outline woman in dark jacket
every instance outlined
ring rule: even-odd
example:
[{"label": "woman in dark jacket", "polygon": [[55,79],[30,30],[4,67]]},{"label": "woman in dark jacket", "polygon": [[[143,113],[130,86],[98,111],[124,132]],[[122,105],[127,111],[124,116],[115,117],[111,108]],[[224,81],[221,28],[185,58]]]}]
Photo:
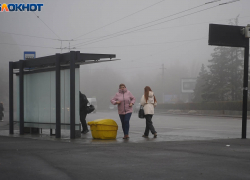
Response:
[{"label": "woman in dark jacket", "polygon": [[80,119],[82,126],[82,131],[81,133],[85,134],[89,132],[88,127],[86,122],[87,110],[87,104],[89,103],[87,98],[85,94],[83,94],[80,92],[79,91],[80,105]]}]

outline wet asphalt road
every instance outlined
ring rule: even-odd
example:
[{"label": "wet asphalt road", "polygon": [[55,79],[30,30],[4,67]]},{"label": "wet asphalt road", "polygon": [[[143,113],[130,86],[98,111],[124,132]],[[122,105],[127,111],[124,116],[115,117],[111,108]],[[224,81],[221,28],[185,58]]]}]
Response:
[{"label": "wet asphalt road", "polygon": [[116,179],[203,179],[207,180],[216,179],[234,180],[237,179],[250,179],[250,139],[240,140],[241,130],[241,118],[235,118],[210,117],[198,116],[168,115],[156,115],[152,118],[159,135],[156,139],[151,136],[147,140],[141,137],[145,127],[144,120],[138,119],[135,114],[131,117],[130,140],[122,140],[122,133],[118,116],[115,112],[98,112],[87,117],[88,121],[100,118],[111,118],[116,120],[119,126],[118,134],[116,140],[93,140],[90,133],[75,140],[69,140],[69,131],[62,131],[63,137],[59,140],[49,136],[49,132],[44,130],[42,135],[31,135],[27,134],[23,136],[18,135],[18,130],[15,130],[15,135],[8,135],[8,130],[7,121],[0,122],[0,171],[1,179],[39,179]]},{"label": "wet asphalt road", "polygon": [[[225,117],[198,116],[186,115],[175,115],[157,114],[153,116],[153,124],[155,128],[158,133],[159,137],[162,137],[162,141],[171,139],[174,140],[184,140],[189,139],[196,140],[205,139],[203,140],[210,139],[218,139],[237,138],[241,138],[241,122],[242,124],[241,118]],[[137,113],[133,113],[130,122],[130,134],[132,137],[134,133],[140,135],[142,135],[145,129],[145,120],[137,118]],[[120,128],[119,129],[120,134],[122,134],[120,121],[118,115],[116,111],[109,112],[99,112],[95,114],[91,114],[87,117],[87,121],[91,121],[95,119],[99,119],[101,117],[106,118],[110,118],[115,120]],[[248,122],[247,134],[248,138],[250,135],[250,124]]]},{"label": "wet asphalt road", "polygon": [[[143,135],[145,128],[145,119],[140,119],[137,117],[137,113],[133,113],[130,120],[130,137],[129,142],[145,142],[152,141],[156,142],[167,141],[197,140],[223,139],[232,138],[241,138],[241,118],[225,117],[198,116],[188,115],[175,115],[157,114],[153,116],[153,124],[155,128],[158,133],[158,138],[154,139],[152,134],[150,132],[149,139],[145,139],[141,137]],[[117,138],[113,143],[121,143],[125,141],[122,138],[123,134],[119,117],[116,111],[105,111],[103,112],[98,112],[94,114],[90,114],[86,117],[87,121],[92,121],[96,119],[105,118],[110,118],[115,120],[118,125],[118,129]],[[90,132],[86,135],[82,135],[82,138],[75,140],[80,143],[99,142],[101,143],[106,141],[93,140]],[[0,128],[3,131],[0,131],[0,135],[8,135],[8,121],[6,116],[5,121],[0,123]],[[43,130],[43,134],[37,136],[28,134],[23,137],[29,137],[38,138],[42,137],[45,139],[55,139],[49,135],[49,130]],[[69,130],[62,130],[62,139],[69,140]],[[16,124],[15,129],[15,136],[18,136],[19,134],[18,126]],[[247,137],[250,137],[250,124],[248,123],[247,133]]]}]

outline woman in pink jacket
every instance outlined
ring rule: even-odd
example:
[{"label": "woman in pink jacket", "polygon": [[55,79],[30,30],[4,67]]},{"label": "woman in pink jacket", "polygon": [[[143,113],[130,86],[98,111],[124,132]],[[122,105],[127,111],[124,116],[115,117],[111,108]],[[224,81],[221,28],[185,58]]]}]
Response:
[{"label": "woman in pink jacket", "polygon": [[125,84],[120,84],[119,86],[119,90],[111,100],[111,103],[114,105],[118,105],[118,113],[120,117],[122,125],[122,130],[123,128],[124,135],[123,139],[128,139],[129,137],[129,124],[130,118],[132,114],[133,109],[132,108],[135,102],[135,98],[130,91],[127,90]]}]

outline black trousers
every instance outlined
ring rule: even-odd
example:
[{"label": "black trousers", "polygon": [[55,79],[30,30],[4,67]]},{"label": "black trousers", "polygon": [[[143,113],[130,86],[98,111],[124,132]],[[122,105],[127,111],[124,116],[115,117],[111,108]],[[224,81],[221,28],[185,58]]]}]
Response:
[{"label": "black trousers", "polygon": [[4,115],[3,111],[0,111],[0,120],[2,120],[4,116]]},{"label": "black trousers", "polygon": [[87,127],[86,119],[87,113],[82,111],[80,113],[80,119],[82,126],[82,131],[84,131],[88,130],[88,125]]},{"label": "black trousers", "polygon": [[146,136],[150,135],[149,134],[149,130],[150,130],[152,134],[158,133],[155,131],[154,125],[153,127],[152,119],[153,115],[149,114],[147,114],[146,116],[145,114],[146,122],[146,126],[144,134]]}]

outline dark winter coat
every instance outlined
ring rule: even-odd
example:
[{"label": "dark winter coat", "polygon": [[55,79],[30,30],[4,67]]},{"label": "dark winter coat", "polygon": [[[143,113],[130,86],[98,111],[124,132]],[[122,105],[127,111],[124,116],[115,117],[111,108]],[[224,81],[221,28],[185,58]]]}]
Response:
[{"label": "dark winter coat", "polygon": [[89,102],[85,94],[83,94],[80,92],[79,93],[80,108],[80,112],[86,112],[87,106],[87,105]]},{"label": "dark winter coat", "polygon": [[4,112],[4,108],[2,103],[0,103],[0,121],[4,115],[3,110]]}]

